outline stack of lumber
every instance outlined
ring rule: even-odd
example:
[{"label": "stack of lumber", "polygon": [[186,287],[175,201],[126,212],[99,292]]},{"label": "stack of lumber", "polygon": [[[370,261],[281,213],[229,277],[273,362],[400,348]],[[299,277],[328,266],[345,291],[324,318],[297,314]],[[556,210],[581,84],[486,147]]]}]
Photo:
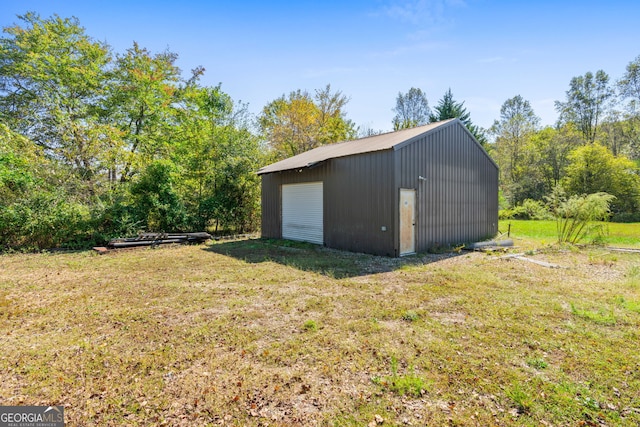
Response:
[{"label": "stack of lumber", "polygon": [[194,233],[140,233],[137,237],[131,238],[123,238],[113,239],[107,243],[107,247],[113,249],[134,247],[143,246],[155,246],[163,244],[175,243],[179,244],[192,243],[201,243],[213,237],[205,232],[196,232]]}]

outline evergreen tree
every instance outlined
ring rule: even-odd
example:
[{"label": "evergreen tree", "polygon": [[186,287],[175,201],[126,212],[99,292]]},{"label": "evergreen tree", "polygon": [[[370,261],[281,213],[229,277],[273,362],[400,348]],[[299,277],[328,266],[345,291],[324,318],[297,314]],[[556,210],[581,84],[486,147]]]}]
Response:
[{"label": "evergreen tree", "polygon": [[430,115],[428,120],[432,123],[453,118],[458,118],[463,123],[476,139],[479,142],[484,146],[487,142],[487,140],[483,130],[479,127],[473,124],[470,118],[470,114],[464,106],[464,102],[456,102],[453,98],[451,89],[448,90]]}]

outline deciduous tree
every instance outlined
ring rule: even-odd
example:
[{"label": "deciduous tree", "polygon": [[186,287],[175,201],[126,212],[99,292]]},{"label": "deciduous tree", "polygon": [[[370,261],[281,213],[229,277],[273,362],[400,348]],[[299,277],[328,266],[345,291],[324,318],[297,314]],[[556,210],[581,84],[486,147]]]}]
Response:
[{"label": "deciduous tree", "polygon": [[102,148],[111,133],[99,125],[96,105],[104,90],[104,68],[110,59],[108,46],[87,36],[76,18],[62,18],[56,15],[44,20],[33,12],[19,17],[23,26],[16,25],[4,29],[6,36],[0,39],[0,117],[13,129],[41,146],[51,155],[74,167],[79,176],[85,179],[92,179],[100,164]]},{"label": "deciduous tree", "polygon": [[592,72],[588,72],[583,76],[573,77],[570,82],[570,87],[566,94],[566,102],[555,101],[555,106],[560,116],[561,123],[574,123],[582,134],[583,138],[586,143],[595,143],[600,122],[606,113],[608,106],[608,102],[614,93],[609,84],[609,76],[602,70],[598,70],[594,76]]},{"label": "deciduous tree", "polygon": [[324,89],[316,91],[315,99],[307,91],[296,90],[271,102],[265,106],[259,119],[261,130],[264,137],[268,142],[273,151],[275,159],[280,159],[299,154],[322,145],[354,138],[357,133],[354,123],[347,119],[343,108],[349,100],[339,91],[331,94],[331,89],[328,84]]},{"label": "deciduous tree", "polygon": [[308,93],[298,90],[290,93],[287,97],[283,96],[271,102],[264,107],[260,119],[260,123],[263,134],[275,153],[276,160],[296,155],[314,148],[320,145],[320,134],[318,124],[321,113]]},{"label": "deciduous tree", "polygon": [[640,113],[640,55],[626,66],[626,70],[624,75],[617,83],[618,90],[622,98],[628,100],[628,105],[629,111],[635,115]]},{"label": "deciduous tree", "polygon": [[569,194],[588,194],[602,192],[608,193],[616,197],[612,202],[612,212],[617,213],[628,213],[637,212],[640,202],[640,172],[635,164],[630,160],[624,157],[616,157],[605,147],[597,143],[578,147],[569,154],[569,163],[563,185]]},{"label": "deciduous tree", "polygon": [[65,168],[59,167],[58,160],[45,157],[43,149],[28,139],[12,131],[6,126],[0,123],[0,250],[19,247],[33,249],[40,249],[62,244],[69,246],[76,240],[87,238],[85,227],[90,217],[89,207],[73,193],[69,186],[77,183],[66,172]]},{"label": "deciduous tree", "polygon": [[134,213],[146,226],[147,230],[168,232],[177,231],[182,231],[186,222],[186,212],[175,187],[176,173],[174,164],[165,160],[151,162],[131,184],[131,194],[133,198]]},{"label": "deciduous tree", "polygon": [[320,131],[320,140],[321,144],[331,143],[355,138],[356,132],[355,124],[350,120],[346,118],[346,113],[344,108],[350,99],[340,91],[332,92],[330,83],[324,88],[315,91],[315,103],[319,111],[318,124]]},{"label": "deciduous tree", "polygon": [[176,183],[188,212],[187,222],[192,228],[203,229],[210,227],[233,230],[239,232],[255,229],[258,224],[259,208],[259,178],[255,173],[264,163],[265,157],[258,137],[249,132],[250,124],[245,104],[236,105],[228,94],[224,93],[219,86],[213,87],[193,87],[188,90],[178,114],[180,132],[176,139],[172,157],[180,172],[180,179]]},{"label": "deciduous tree", "polygon": [[410,128],[423,125],[429,122],[430,111],[427,98],[423,91],[418,88],[411,87],[406,94],[399,92],[396,101],[396,106],[391,110],[396,112],[392,122],[394,130]]},{"label": "deciduous tree", "polygon": [[515,182],[520,179],[522,168],[520,168],[525,145],[536,130],[539,120],[528,101],[518,95],[505,101],[502,106],[500,112],[500,120],[495,121],[490,131],[496,137],[495,144],[496,159],[500,167],[500,171],[503,183],[507,184]]},{"label": "deciduous tree", "polygon": [[[252,130],[245,107],[237,105],[218,87],[201,87],[199,77],[205,70],[198,66],[186,80],[176,65],[177,55],[167,51],[155,55],[136,43],[122,54],[111,55],[109,46],[95,41],[85,33],[78,20],[53,17],[44,20],[32,12],[20,17],[20,24],[5,28],[0,45],[0,246],[42,248],[58,245],[91,245],[142,229],[171,230],[183,228],[208,229],[219,226],[236,231],[256,230],[259,216],[259,179],[255,173],[264,161],[264,146]],[[344,120],[343,107],[347,100],[340,92],[334,93],[328,87],[317,93],[322,126],[320,141],[333,139],[353,128],[353,123]]]},{"label": "deciduous tree", "polygon": [[118,176],[121,181],[127,181],[144,166],[160,156],[166,148],[165,144],[170,138],[172,127],[175,123],[173,104],[179,101],[181,74],[175,63],[178,55],[167,51],[155,55],[134,42],[133,46],[121,55],[117,55],[114,68],[110,75],[109,89],[104,105],[107,122],[119,131],[120,140],[112,140],[112,147],[115,151],[110,176],[113,181]]},{"label": "deciduous tree", "polygon": [[[614,145],[623,145],[627,149],[626,153],[634,159],[640,159],[640,56],[638,56],[626,66],[626,70],[623,76],[617,83],[618,92],[621,100],[626,100],[626,114],[620,114],[612,122],[614,142],[621,142]],[[617,154],[616,150],[613,154]]]}]

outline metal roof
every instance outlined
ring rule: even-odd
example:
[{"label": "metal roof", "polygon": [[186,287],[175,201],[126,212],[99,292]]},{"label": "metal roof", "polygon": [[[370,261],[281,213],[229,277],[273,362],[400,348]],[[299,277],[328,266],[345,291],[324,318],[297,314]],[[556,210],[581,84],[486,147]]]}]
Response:
[{"label": "metal roof", "polygon": [[352,155],[397,148],[406,143],[433,130],[458,119],[449,119],[446,120],[412,128],[368,137],[339,143],[321,146],[297,155],[272,164],[264,167],[258,170],[258,175],[288,170],[299,169],[313,166],[321,162],[334,158],[343,157]]}]

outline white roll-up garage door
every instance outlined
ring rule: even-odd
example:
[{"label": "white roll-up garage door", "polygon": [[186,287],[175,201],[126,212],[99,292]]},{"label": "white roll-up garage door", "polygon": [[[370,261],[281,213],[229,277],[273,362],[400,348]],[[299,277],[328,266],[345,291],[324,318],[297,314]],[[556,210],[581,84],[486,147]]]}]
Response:
[{"label": "white roll-up garage door", "polygon": [[292,184],[282,185],[282,238],[287,239],[305,241],[318,244],[324,244],[323,233],[323,182],[311,182],[313,183]]}]

